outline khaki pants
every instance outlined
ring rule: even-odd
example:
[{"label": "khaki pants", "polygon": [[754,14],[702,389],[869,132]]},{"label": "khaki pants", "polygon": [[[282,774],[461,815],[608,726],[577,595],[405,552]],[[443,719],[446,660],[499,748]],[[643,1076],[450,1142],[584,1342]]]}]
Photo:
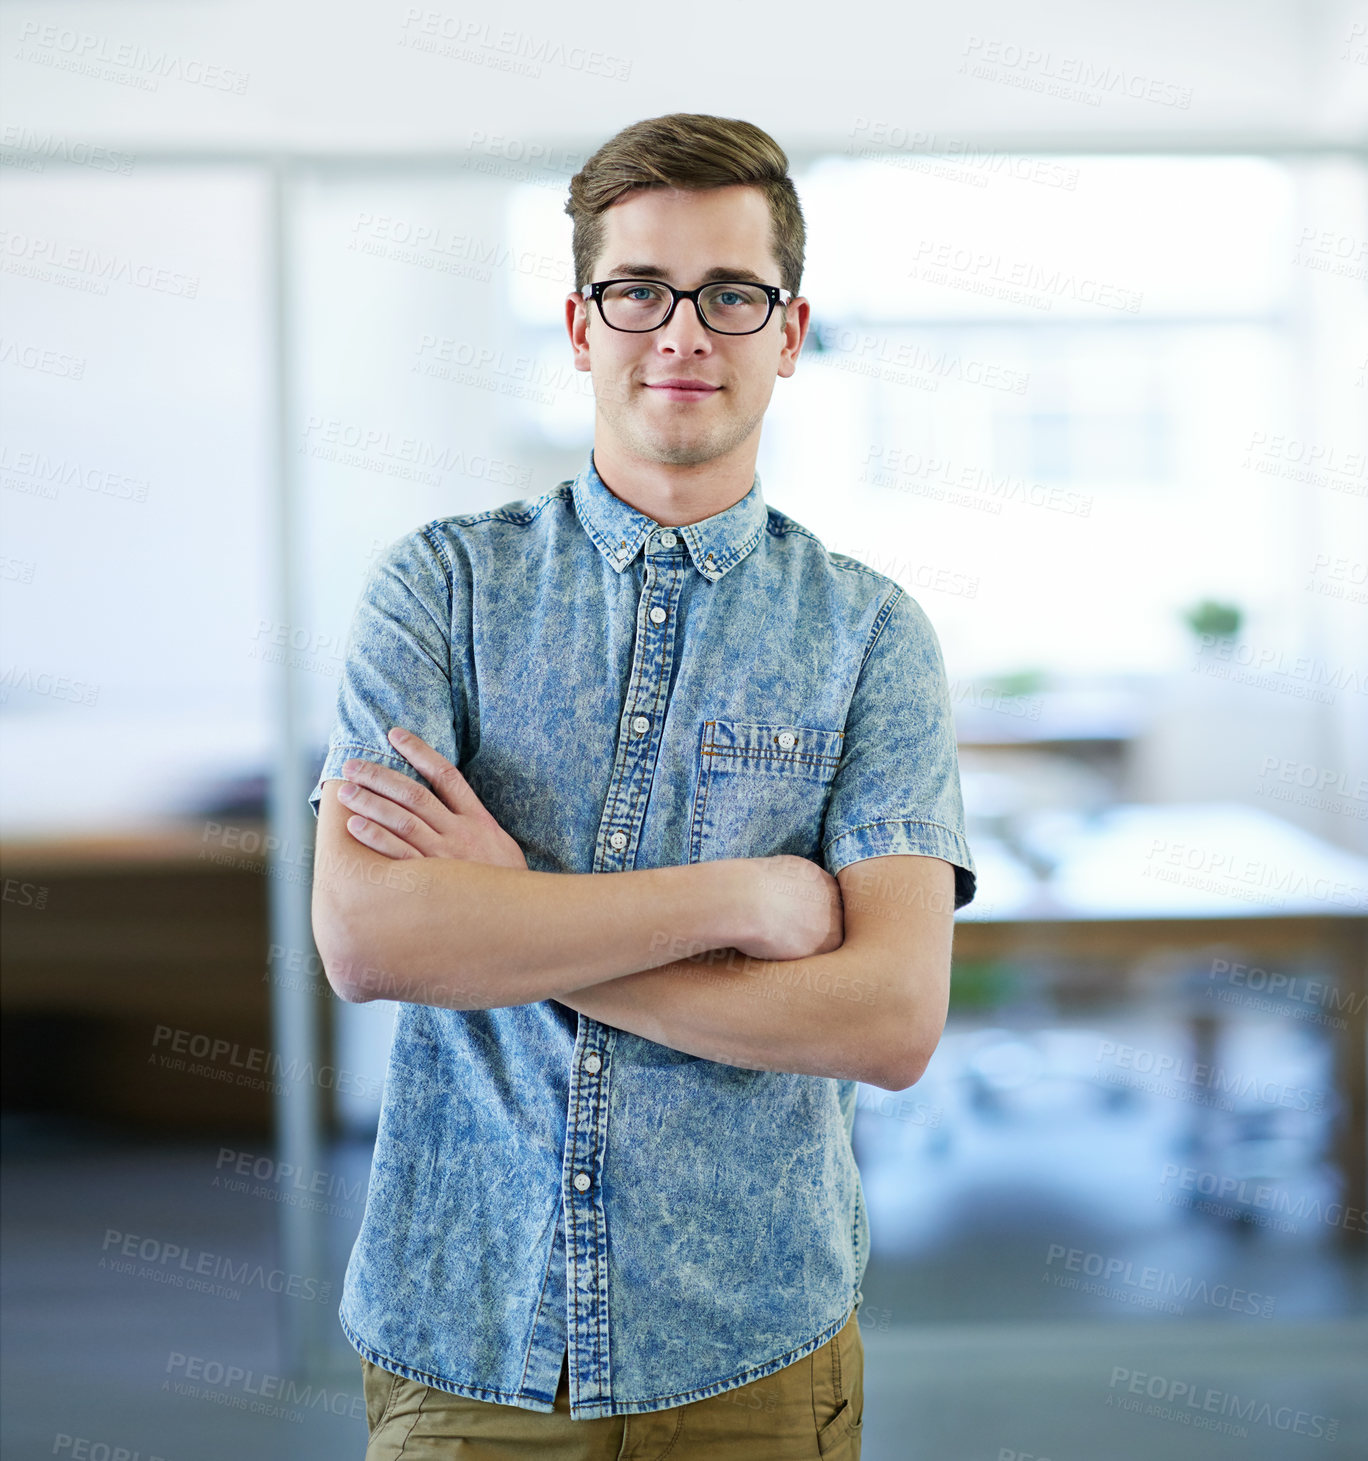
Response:
[{"label": "khaki pants", "polygon": [[813,1353],[759,1380],[709,1398],[655,1412],[575,1421],[569,1415],[568,1376],[563,1365],[553,1414],[464,1398],[394,1374],[362,1358],[369,1441],[364,1461],[512,1461],[526,1457],[558,1461],[702,1461],[859,1461],[863,1403],[863,1345],[854,1313],[840,1332]]}]

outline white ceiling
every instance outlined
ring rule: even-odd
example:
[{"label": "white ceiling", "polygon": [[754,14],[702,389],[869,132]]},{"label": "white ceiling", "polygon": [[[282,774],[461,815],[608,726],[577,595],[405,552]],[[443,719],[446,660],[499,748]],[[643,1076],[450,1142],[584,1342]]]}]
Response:
[{"label": "white ceiling", "polygon": [[[940,143],[1030,148],[1363,145],[1368,124],[1368,9],[1338,0],[1059,0],[1031,5],[991,0],[934,8],[926,0],[803,11],[788,1],[644,11],[639,3],[605,0],[577,12],[548,0],[527,0],[514,11],[479,0],[392,3],[388,0],[309,0],[305,3],[65,3],[5,7],[0,17],[5,144],[23,147],[53,134],[149,156],[183,151],[414,154],[465,152],[484,137],[559,147],[583,156],[631,120],[679,109],[745,117],[770,130],[795,160],[869,136],[874,123],[935,136]],[[1036,88],[1076,74],[1091,69],[1096,102],[1041,94]],[[501,69],[518,50],[565,49],[527,75]],[[141,50],[171,68],[150,90],[129,83],[146,75],[132,58]],[[627,63],[626,79],[593,73],[580,46]],[[464,55],[432,53],[446,29],[467,27]],[[994,66],[988,78],[965,71],[966,59]],[[760,66],[739,56],[757,42],[764,50]],[[1107,83],[1155,94],[1135,97]]]}]

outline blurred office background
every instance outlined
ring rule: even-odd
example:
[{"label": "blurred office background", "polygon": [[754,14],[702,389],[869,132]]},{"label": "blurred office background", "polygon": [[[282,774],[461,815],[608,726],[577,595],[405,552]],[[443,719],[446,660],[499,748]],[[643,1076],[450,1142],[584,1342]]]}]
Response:
[{"label": "blurred office background", "polygon": [[749,117],[786,147],[806,213],[812,329],[797,374],[777,383],[758,462],[766,500],[909,589],[936,625],[952,683],[978,898],[958,916],[951,1020],[929,1071],[909,1092],[862,1088],[855,1134],[873,1230],[864,1308],[867,1461],[1362,1455],[1368,859],[1368,12],[1336,3],[868,6],[857,12],[558,10],[538,1],[511,15],[491,7],[13,4],[1,11],[0,292],[4,1006],[5,1454],[338,1457],[365,1450],[359,1362],[335,1320],[341,1277],[362,1210],[394,1004],[344,1005],[329,991],[308,937],[309,791],[323,757],[352,604],[379,549],[428,519],[536,496],[580,471],[592,443],[593,397],[565,342],[569,175],[621,125],[675,109]]}]

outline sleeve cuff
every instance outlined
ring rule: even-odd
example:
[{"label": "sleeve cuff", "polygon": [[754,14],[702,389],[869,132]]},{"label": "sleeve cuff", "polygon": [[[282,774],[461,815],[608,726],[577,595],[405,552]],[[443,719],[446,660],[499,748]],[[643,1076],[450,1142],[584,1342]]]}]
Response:
[{"label": "sleeve cuff", "polygon": [[823,861],[832,877],[844,867],[867,858],[898,854],[927,855],[942,858],[953,865],[955,879],[954,909],[958,910],[974,898],[976,891],[976,871],[968,843],[962,835],[939,823],[908,820],[887,820],[854,827],[829,838],[823,846]]}]

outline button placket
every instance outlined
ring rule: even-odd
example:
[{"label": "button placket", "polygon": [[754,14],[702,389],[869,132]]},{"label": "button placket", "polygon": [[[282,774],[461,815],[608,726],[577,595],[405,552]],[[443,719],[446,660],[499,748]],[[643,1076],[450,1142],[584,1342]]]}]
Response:
[{"label": "button placket", "polygon": [[[601,1176],[605,1154],[608,1088],[614,1030],[580,1014],[578,1040],[584,1055],[571,1067],[567,1140],[564,1156],[567,1287],[570,1300],[570,1367],[575,1403],[593,1403],[609,1394],[606,1367],[608,1243]],[[643,555],[638,603],[638,628],[619,732],[611,785],[600,823],[601,854],[595,860],[595,872],[631,867],[635,842],[649,796],[666,708],[659,697],[672,680],[673,658],[678,648],[675,620],[688,562],[676,533],[661,533]]]},{"label": "button placket", "polygon": [[[640,618],[610,793],[600,825],[604,851],[595,871],[622,870],[632,865],[633,841],[639,830],[640,811],[648,800],[651,774],[660,739],[665,708],[658,703],[659,687],[670,683],[675,639],[672,617],[682,591],[684,562],[681,554],[664,551],[678,547],[679,535],[669,531],[647,541],[638,605],[649,605]],[[652,715],[633,709],[633,703],[646,698]],[[669,606],[649,601],[663,597]]]}]

